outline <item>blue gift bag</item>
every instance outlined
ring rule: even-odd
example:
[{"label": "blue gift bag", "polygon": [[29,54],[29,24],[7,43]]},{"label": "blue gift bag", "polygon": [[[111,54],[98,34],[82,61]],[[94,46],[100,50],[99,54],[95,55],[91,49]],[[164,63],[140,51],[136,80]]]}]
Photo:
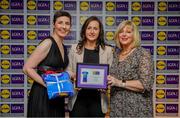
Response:
[{"label": "blue gift bag", "polygon": [[61,73],[47,74],[43,74],[42,76],[46,84],[47,88],[48,95],[49,99],[52,99],[57,97],[68,96],[73,96],[74,94],[73,84],[71,82],[69,74],[67,72],[63,72]]}]

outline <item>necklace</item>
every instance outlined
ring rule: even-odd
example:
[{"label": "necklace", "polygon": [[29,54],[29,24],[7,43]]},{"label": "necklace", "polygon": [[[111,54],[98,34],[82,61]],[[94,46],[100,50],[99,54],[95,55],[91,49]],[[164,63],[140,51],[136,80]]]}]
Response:
[{"label": "necklace", "polygon": [[131,49],[120,53],[119,57],[119,61],[121,61],[125,60],[128,56],[135,48],[131,48]]},{"label": "necklace", "polygon": [[124,51],[124,52],[120,54],[123,56],[124,56],[130,53],[132,51],[130,50],[126,51]]},{"label": "necklace", "polygon": [[128,55],[133,49],[132,47],[132,49],[125,51],[120,54],[123,56]]}]

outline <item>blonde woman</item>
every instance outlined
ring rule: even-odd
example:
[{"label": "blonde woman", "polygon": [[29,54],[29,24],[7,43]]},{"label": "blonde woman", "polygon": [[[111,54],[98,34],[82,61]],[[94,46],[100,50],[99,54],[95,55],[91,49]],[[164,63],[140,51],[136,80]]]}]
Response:
[{"label": "blonde woman", "polygon": [[110,69],[110,74],[108,77],[108,83],[111,87],[111,102],[110,100],[111,109],[110,116],[113,117],[153,117],[153,100],[152,102],[153,93],[152,89],[154,80],[154,76],[153,61],[151,58],[150,52],[146,51],[144,48],[140,47],[140,39],[139,32],[136,25],[131,21],[126,20],[119,24],[119,25],[115,34],[115,38],[114,38],[116,45],[117,46],[119,50],[114,53],[114,57],[112,65]]}]

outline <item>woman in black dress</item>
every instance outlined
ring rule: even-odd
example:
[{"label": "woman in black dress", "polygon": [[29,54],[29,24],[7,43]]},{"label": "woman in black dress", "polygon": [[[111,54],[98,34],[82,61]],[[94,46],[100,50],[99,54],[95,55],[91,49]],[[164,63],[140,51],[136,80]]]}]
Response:
[{"label": "woman in black dress", "polygon": [[46,85],[43,80],[41,76],[42,71],[41,73],[40,69],[39,71],[34,70],[45,66],[50,68],[56,71],[61,71],[65,70],[69,62],[66,49],[64,45],[63,44],[64,37],[67,36],[70,31],[71,25],[71,16],[68,12],[62,11],[58,11],[54,14],[53,25],[53,32],[52,36],[48,37],[41,42],[37,47],[30,57],[28,59],[23,68],[24,73],[28,76],[34,80],[34,82],[31,89],[30,95],[28,101],[28,107],[27,116],[30,117],[63,117],[65,116],[64,103],[64,99],[63,97],[59,97],[54,99],[49,100],[48,97]]}]

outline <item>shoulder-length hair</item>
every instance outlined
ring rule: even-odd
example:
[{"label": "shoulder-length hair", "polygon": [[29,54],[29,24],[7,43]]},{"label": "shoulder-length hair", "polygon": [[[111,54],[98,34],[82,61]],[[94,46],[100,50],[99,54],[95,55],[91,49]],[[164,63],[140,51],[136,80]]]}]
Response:
[{"label": "shoulder-length hair", "polygon": [[87,18],[83,25],[81,29],[80,35],[81,39],[80,39],[76,48],[79,53],[81,53],[84,46],[87,40],[86,36],[85,32],[86,34],[86,30],[90,22],[95,21],[97,21],[99,24],[100,32],[98,38],[96,42],[96,44],[95,51],[96,49],[98,52],[99,48],[100,45],[103,50],[105,47],[104,35],[104,31],[103,26],[100,20],[95,16],[90,16],[92,17]]},{"label": "shoulder-length hair", "polygon": [[126,21],[122,21],[117,28],[117,29],[114,36],[114,40],[117,47],[122,48],[122,47],[119,41],[119,33],[122,32],[122,31],[125,26],[129,26],[132,27],[133,33],[133,38],[134,40],[133,41],[134,45],[133,43],[134,47],[139,47],[141,43],[140,33],[139,32],[138,27],[133,23],[135,22],[128,20],[124,20]]}]

